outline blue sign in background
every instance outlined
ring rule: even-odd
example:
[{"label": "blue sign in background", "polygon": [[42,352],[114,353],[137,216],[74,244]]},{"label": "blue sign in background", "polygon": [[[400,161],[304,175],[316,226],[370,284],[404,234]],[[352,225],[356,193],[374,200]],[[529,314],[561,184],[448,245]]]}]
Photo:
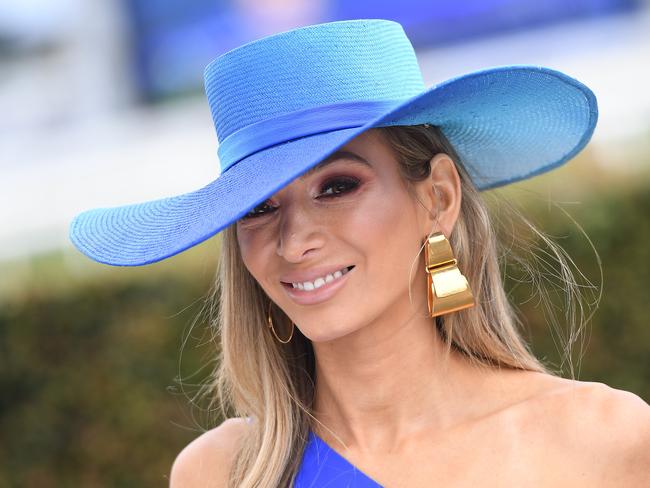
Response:
[{"label": "blue sign in background", "polygon": [[[259,15],[251,19],[251,14],[236,1],[218,0],[194,0],[190,2],[179,0],[125,0],[131,22],[135,56],[133,60],[138,90],[144,101],[156,101],[187,92],[201,89],[203,68],[213,58],[233,48],[262,36]],[[591,18],[639,9],[641,0],[546,0],[542,2],[514,0],[399,0],[354,1],[328,0],[322,2],[319,18],[312,19],[311,23],[360,18],[382,18],[395,20],[401,23],[416,47],[448,44],[474,38],[538,27],[564,21]]]}]

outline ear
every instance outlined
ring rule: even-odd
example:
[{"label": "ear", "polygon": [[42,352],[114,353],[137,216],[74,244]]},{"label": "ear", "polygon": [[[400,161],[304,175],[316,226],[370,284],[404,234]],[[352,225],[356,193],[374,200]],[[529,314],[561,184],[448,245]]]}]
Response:
[{"label": "ear", "polygon": [[430,174],[426,179],[417,183],[417,190],[420,200],[427,208],[429,212],[424,221],[423,236],[439,231],[443,233],[446,237],[450,236],[459,214],[461,206],[461,184],[459,174],[451,157],[444,153],[438,153],[430,160]]}]

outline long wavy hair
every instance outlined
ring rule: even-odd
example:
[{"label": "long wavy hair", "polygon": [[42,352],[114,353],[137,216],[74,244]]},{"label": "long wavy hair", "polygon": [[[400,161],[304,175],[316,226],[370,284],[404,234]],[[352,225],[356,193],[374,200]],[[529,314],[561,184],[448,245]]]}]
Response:
[{"label": "long wavy hair", "polygon": [[[221,233],[221,254],[213,297],[213,331],[218,347],[216,366],[204,392],[210,399],[210,407],[217,406],[222,417],[246,417],[252,421],[243,438],[229,475],[229,486],[238,488],[280,486],[291,486],[298,469],[312,422],[317,422],[311,412],[315,389],[315,358],[311,342],[296,328],[289,344],[280,344],[269,331],[267,321],[270,299],[244,265],[237,242],[236,227],[233,223]],[[435,154],[447,153],[455,163],[460,176],[462,196],[460,213],[449,239],[462,273],[467,277],[476,300],[474,307],[431,319],[448,351],[453,348],[479,367],[516,369],[556,374],[532,354],[521,334],[522,323],[505,290],[501,266],[506,256],[525,268],[534,283],[542,283],[541,272],[526,257],[518,258],[512,243],[517,241],[520,231],[514,232],[508,237],[509,248],[498,239],[494,224],[501,218],[503,207],[493,216],[486,202],[473,183],[457,153],[438,127],[427,125],[376,128],[390,145],[399,164],[400,174],[407,183],[421,181],[430,174],[430,161]],[[578,312],[567,314],[570,341],[576,341],[586,321],[580,301],[581,291],[564,250],[515,210],[510,214],[533,231],[533,235],[545,242],[544,260],[555,260],[555,271],[562,279],[568,309]],[[281,337],[287,337],[291,326],[291,320],[275,305],[271,315],[275,329]],[[415,264],[424,259],[422,247],[419,254],[413,257]],[[535,247],[529,243],[518,246],[529,251]],[[541,285],[538,293],[545,294]]]}]

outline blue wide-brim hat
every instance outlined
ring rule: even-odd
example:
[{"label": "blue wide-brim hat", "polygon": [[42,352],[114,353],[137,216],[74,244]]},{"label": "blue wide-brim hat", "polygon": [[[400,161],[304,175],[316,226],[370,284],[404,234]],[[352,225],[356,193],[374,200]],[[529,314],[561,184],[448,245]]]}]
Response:
[{"label": "blue wide-brim hat", "polygon": [[490,68],[459,76],[426,89],[413,49],[400,23],[375,19],[332,22],[299,28],[253,41],[217,57],[205,70],[205,87],[219,143],[218,153],[221,170],[217,178],[198,191],[138,204],[84,211],[71,222],[70,237],[76,247],[93,260],[110,265],[135,266],[160,261],[204,241],[231,224],[352,139],[372,127],[427,124],[439,126],[457,152],[478,190],[490,189],[546,172],[575,156],[589,142],[598,118],[595,95],[583,84],[561,72],[542,67],[517,65]]}]

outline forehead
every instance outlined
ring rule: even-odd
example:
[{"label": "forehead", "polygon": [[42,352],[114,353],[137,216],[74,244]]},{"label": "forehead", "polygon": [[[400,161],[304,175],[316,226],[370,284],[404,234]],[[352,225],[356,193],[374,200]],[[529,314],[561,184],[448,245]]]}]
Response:
[{"label": "forehead", "polygon": [[372,159],[372,149],[378,150],[378,147],[372,143],[376,143],[376,135],[370,131],[366,131],[355,138],[323,160],[299,177],[299,179],[303,180],[308,178],[334,162],[341,160],[353,161],[359,163],[372,167],[371,161]]},{"label": "forehead", "polygon": [[327,166],[337,161],[342,160],[354,161],[371,166],[368,160],[363,157],[359,154],[350,149],[340,149],[335,152],[326,158],[299,177],[302,179],[306,179],[313,174],[318,172]]}]

